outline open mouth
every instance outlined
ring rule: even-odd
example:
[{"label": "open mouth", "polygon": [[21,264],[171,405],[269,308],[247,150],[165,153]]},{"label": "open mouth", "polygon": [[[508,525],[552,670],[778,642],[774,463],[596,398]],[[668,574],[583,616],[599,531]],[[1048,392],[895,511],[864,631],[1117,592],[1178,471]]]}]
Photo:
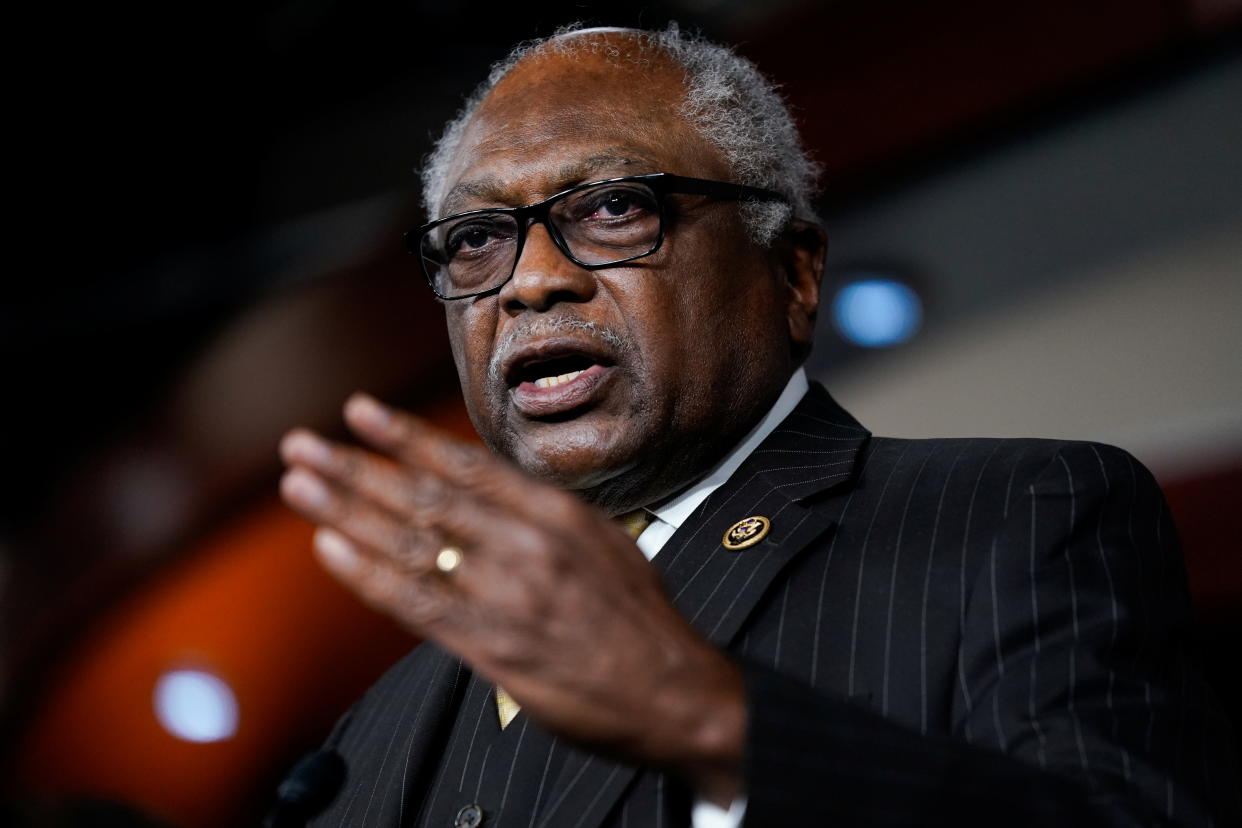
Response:
[{"label": "open mouth", "polygon": [[517,372],[518,384],[529,382],[539,389],[553,388],[571,382],[598,363],[584,354],[574,354],[558,358],[526,364]]},{"label": "open mouth", "polygon": [[569,413],[595,402],[601,394],[614,367],[611,356],[595,343],[584,343],[578,339],[530,343],[510,357],[504,374],[511,398],[517,409],[528,416],[544,417]]}]

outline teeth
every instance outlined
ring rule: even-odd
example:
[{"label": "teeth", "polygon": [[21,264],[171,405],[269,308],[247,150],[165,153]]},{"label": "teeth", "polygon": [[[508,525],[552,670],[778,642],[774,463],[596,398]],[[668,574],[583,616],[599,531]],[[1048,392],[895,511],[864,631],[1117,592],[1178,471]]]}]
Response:
[{"label": "teeth", "polygon": [[583,373],[583,370],[577,370],[564,374],[555,376],[538,378],[534,383],[537,388],[549,388],[558,386],[571,381]]}]

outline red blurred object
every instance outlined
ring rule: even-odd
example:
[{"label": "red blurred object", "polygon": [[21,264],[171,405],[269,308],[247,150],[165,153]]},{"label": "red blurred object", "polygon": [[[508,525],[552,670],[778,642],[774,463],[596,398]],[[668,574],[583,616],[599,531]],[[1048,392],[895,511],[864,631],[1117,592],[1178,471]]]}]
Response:
[{"label": "red blurred object", "polygon": [[1238,503],[1242,503],[1242,462],[1202,471],[1193,477],[1161,482],[1181,538],[1186,557],[1189,583],[1196,609],[1200,616],[1242,615],[1242,545],[1239,541]]},{"label": "red blurred object", "polygon": [[[14,793],[28,801],[90,797],[122,802],[166,821],[189,828],[256,823],[269,803],[280,774],[303,752],[319,745],[340,713],[416,641],[362,605],[317,566],[310,551],[312,527],[274,500],[268,500],[214,533],[146,583],[81,637],[42,684],[45,689],[17,748]],[[153,704],[156,683],[167,671],[194,668],[221,678],[235,694],[240,712],[235,736],[204,744],[181,740],[160,726]],[[459,400],[425,413],[438,424],[462,435],[471,432]]]},{"label": "red blurred object", "polygon": [[[88,795],[123,801],[181,826],[214,826],[252,821],[237,810],[262,799],[270,789],[272,762],[311,734],[325,735],[330,723],[367,684],[412,644],[412,639],[360,605],[315,565],[308,548],[312,528],[273,501],[208,538],[196,551],[172,566],[88,635],[47,684],[46,696],[25,736],[18,772],[22,795]],[[218,676],[230,686],[239,702],[239,727],[234,737],[210,744],[182,741],[164,729],[154,716],[153,697],[156,682],[166,671],[194,667]]]}]

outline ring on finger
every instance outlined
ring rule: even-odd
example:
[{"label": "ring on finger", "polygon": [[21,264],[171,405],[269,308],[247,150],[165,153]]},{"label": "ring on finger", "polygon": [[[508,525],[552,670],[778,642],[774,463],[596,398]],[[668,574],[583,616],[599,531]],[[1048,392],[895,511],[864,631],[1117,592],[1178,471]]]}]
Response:
[{"label": "ring on finger", "polygon": [[463,560],[463,555],[461,549],[455,546],[450,545],[440,549],[435,558],[435,566],[441,573],[450,574],[459,568]]}]

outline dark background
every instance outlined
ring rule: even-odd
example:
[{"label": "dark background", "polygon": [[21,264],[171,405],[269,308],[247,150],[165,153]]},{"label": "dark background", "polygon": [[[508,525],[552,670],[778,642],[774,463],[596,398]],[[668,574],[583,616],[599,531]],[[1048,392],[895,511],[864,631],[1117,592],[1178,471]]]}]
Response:
[{"label": "dark background", "polygon": [[[22,47],[11,107],[12,255],[0,322],[6,381],[0,583],[4,598],[1,684],[8,806],[25,819],[86,818],[87,801],[109,800],[183,826],[252,823],[279,774],[409,642],[385,622],[358,608],[309,563],[308,529],[273,502],[278,435],[297,422],[339,431],[338,404],[351,389],[366,388],[467,434],[437,309],[400,245],[400,232],[421,220],[414,171],[445,119],[511,44],[568,23],[661,26],[671,19],[736,46],[781,84],[825,173],[820,206],[833,240],[830,288],[875,270],[913,286],[923,299],[923,324],[913,342],[880,352],[849,343],[825,315],[811,368],[875,431],[1015,433],[1085,437],[1121,443],[1154,468],[1170,496],[1184,536],[1206,658],[1224,696],[1242,694],[1223,654],[1238,625],[1242,574],[1231,507],[1242,493],[1242,381],[1228,309],[1237,309],[1242,211],[1239,24],[1242,4],[1228,0],[846,2],[671,0],[616,10],[611,3],[393,3],[296,0],[284,3],[68,6],[16,13],[12,30]],[[234,690],[242,713],[235,736],[209,745],[177,741],[150,714],[152,686],[162,672],[187,663],[220,675]],[[1073,376],[1100,399],[1045,400],[1023,376]],[[1071,330],[1085,343],[1034,365],[1024,345]],[[957,377],[986,354],[1001,367],[967,387]],[[1113,385],[1108,342],[1128,368],[1125,387]]]}]

